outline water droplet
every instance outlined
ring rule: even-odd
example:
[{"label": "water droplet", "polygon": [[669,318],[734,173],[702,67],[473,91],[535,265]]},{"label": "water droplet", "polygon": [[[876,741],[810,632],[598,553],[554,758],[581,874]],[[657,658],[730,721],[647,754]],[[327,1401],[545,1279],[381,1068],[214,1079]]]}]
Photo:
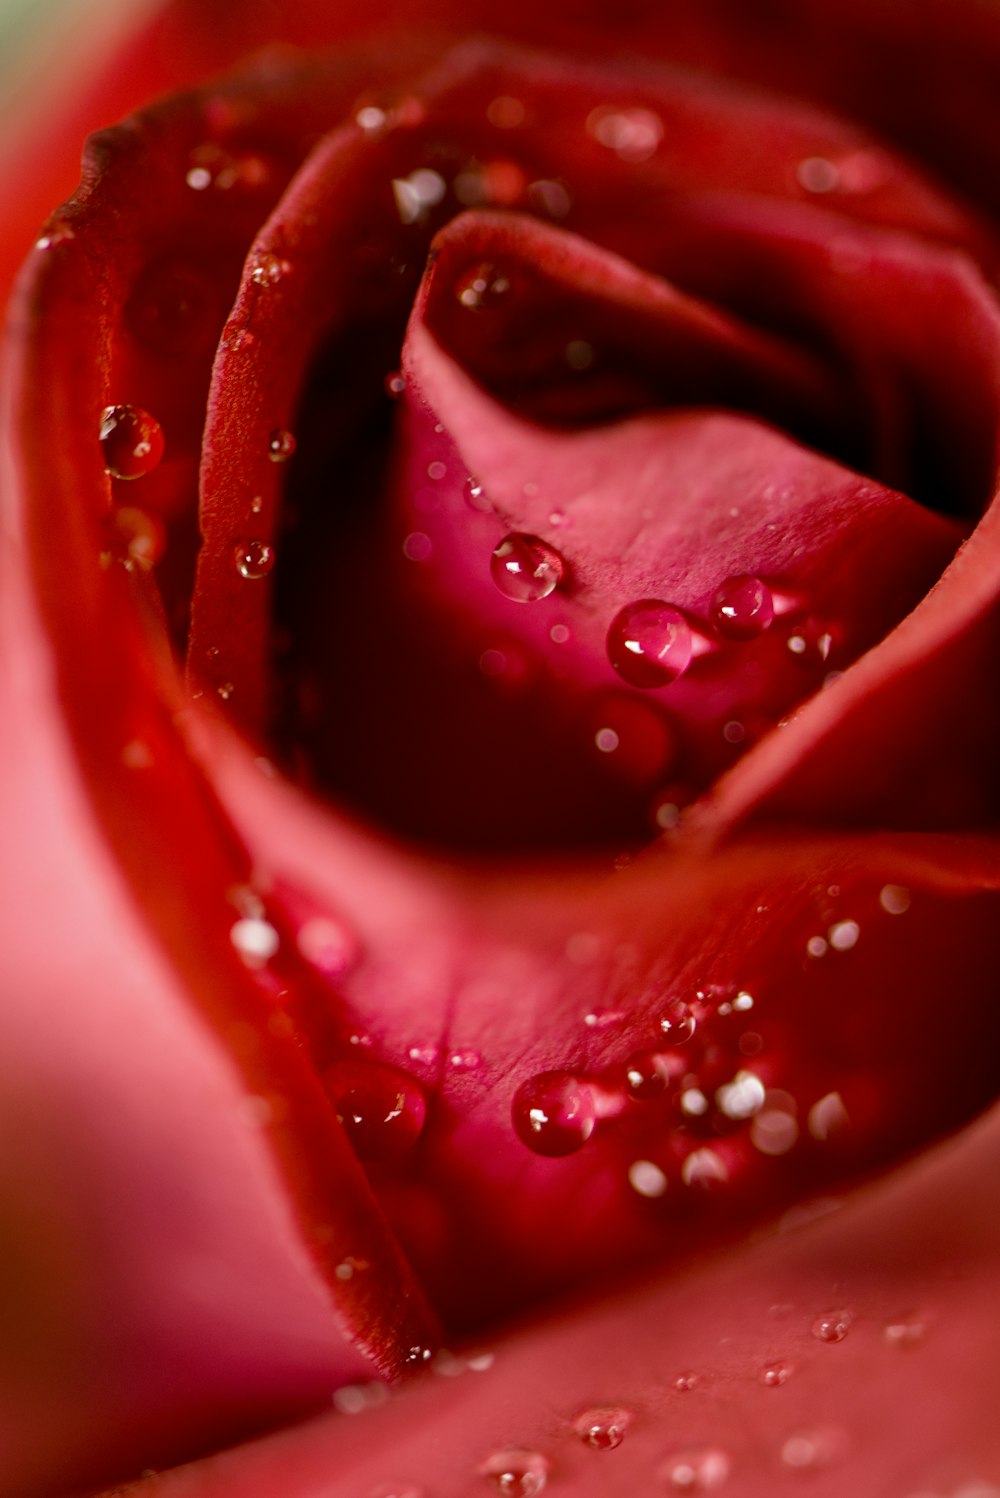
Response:
[{"label": "water droplet", "polygon": [[504,1498],[531,1498],[542,1491],[546,1484],[549,1468],[548,1460],[540,1452],[518,1449],[495,1452],[480,1465],[479,1474],[489,1480]]},{"label": "water droplet", "polygon": [[605,757],[608,770],[620,778],[638,784],[654,782],[664,774],[674,759],[677,751],[675,733],[657,705],[621,691],[601,693],[589,708],[587,725],[597,749]]},{"label": "water droplet", "polygon": [[262,916],[247,916],[235,922],[230,931],[230,940],[244,962],[251,967],[260,967],[276,954],[281,943],[277,929]]},{"label": "water droplet", "polygon": [[106,473],[119,480],[134,480],[151,472],[161,460],[164,448],[163,432],[158,422],[146,410],[127,404],[108,406],[102,413],[99,432]]},{"label": "water droplet", "polygon": [[509,275],[502,269],[489,262],[482,262],[466,270],[455,283],[455,295],[461,306],[473,311],[489,310],[501,307],[511,291],[511,281]]},{"label": "water droplet", "polygon": [[758,1381],[766,1387],[780,1387],[788,1381],[794,1372],[794,1365],[786,1361],[777,1361],[765,1365],[760,1372]]},{"label": "water droplet", "polygon": [[735,1121],[751,1118],[762,1108],[765,1100],[765,1088],[759,1077],[749,1071],[739,1071],[732,1081],[718,1088],[715,1094],[715,1101],[721,1112],[728,1118]]},{"label": "water droplet", "polygon": [[693,646],[691,629],[683,615],[670,605],[660,600],[646,599],[629,604],[617,614],[608,631],[607,648],[610,663],[622,678],[634,686],[651,689],[667,685],[682,675],[690,663]]},{"label": "water droplet", "polygon": [[729,1173],[724,1161],[713,1149],[703,1148],[694,1151],[685,1158],[681,1168],[681,1176],[685,1185],[709,1189],[727,1182],[729,1178]]},{"label": "water droplet", "polygon": [[160,518],[134,506],[117,506],[114,512],[114,527],[120,541],[124,546],[128,559],[143,571],[148,571],[162,558],[166,544],[166,530]]},{"label": "water droplet", "polygon": [[254,580],[263,578],[272,570],[275,559],[274,548],[267,542],[257,539],[250,539],[236,544],[234,551],[234,563],[239,574],[245,579]]},{"label": "water droplet", "polygon": [[834,640],[833,635],[828,626],[818,620],[805,620],[787,637],[786,646],[793,660],[807,670],[817,669],[825,666],[833,648]]},{"label": "water droplet", "polygon": [[423,562],[429,559],[433,551],[433,544],[429,536],[425,532],[413,531],[406,536],[402,544],[402,551],[409,561]]},{"label": "water droplet", "polygon": [[316,968],[330,978],[342,976],[357,960],[357,944],[352,934],[341,924],[325,916],[313,916],[304,921],[296,936],[296,944],[301,955]]},{"label": "water droplet", "polygon": [[571,635],[571,631],[565,624],[557,623],[551,627],[549,632],[551,640],[557,644],[563,644],[567,643]]},{"label": "water droplet", "polygon": [[448,1057],[448,1067],[455,1072],[472,1071],[478,1069],[482,1063],[482,1058],[479,1052],[471,1049],[453,1050]]},{"label": "water droplet", "polygon": [[665,1057],[658,1053],[646,1050],[634,1053],[625,1063],[625,1074],[626,1086],[631,1097],[644,1101],[654,1100],[663,1096],[669,1086],[669,1074]]},{"label": "water droplet", "polygon": [[662,1016],[659,1022],[660,1030],[672,1046],[686,1043],[694,1036],[698,1022],[685,1003],[677,1002]]},{"label": "water droplet", "polygon": [[924,1322],[911,1317],[905,1317],[890,1322],[883,1328],[883,1340],[887,1346],[903,1349],[910,1349],[919,1346],[925,1339],[927,1328]]},{"label": "water droplet", "polygon": [[774,617],[773,597],[768,586],[757,577],[750,575],[739,575],[726,579],[714,596],[711,608],[711,619],[718,633],[728,639],[738,641],[750,640],[762,634],[770,625]]},{"label": "water droplet", "polygon": [[799,1128],[796,1118],[784,1109],[766,1107],[752,1119],[750,1131],[751,1144],[762,1154],[772,1157],[783,1155],[793,1148],[799,1138]]},{"label": "water droplet", "polygon": [[660,1474],[676,1491],[694,1493],[716,1491],[727,1481],[730,1470],[729,1460],[725,1453],[717,1449],[703,1449],[680,1453],[669,1458],[660,1469]]},{"label": "water droplet", "polygon": [[586,1410],[576,1417],[574,1426],[584,1443],[600,1451],[612,1450],[621,1445],[632,1418],[631,1411],[620,1407],[601,1407]]},{"label": "water droplet", "polygon": [[492,512],[492,505],[482,485],[471,476],[466,479],[464,491],[466,502],[471,509],[484,514]]},{"label": "water droplet", "polygon": [[270,252],[260,252],[256,259],[249,278],[256,284],[265,287],[275,285],[288,273],[291,268],[288,261]]},{"label": "water droplet", "polygon": [[643,163],[654,154],[663,136],[664,130],[662,120],[650,110],[640,107],[623,109],[600,105],[589,113],[586,123],[587,131],[602,145],[613,151],[624,161],[632,163]]},{"label": "water droplet", "polygon": [[663,1195],[668,1188],[668,1178],[661,1168],[649,1160],[637,1160],[630,1164],[627,1175],[630,1186],[639,1195],[648,1199],[655,1199]]},{"label": "water droplet", "polygon": [[267,446],[270,460],[276,463],[282,463],[288,460],[294,453],[296,449],[296,439],[290,431],[283,429],[275,429],[269,434]]},{"label": "water droplet", "polygon": [[674,1381],[674,1388],[679,1392],[689,1392],[699,1386],[701,1376],[693,1372],[686,1372],[677,1376]]},{"label": "water droplet", "polygon": [[795,1470],[807,1470],[827,1465],[843,1452],[846,1440],[842,1431],[832,1428],[821,1428],[816,1430],[797,1433],[789,1437],[782,1446],[781,1457],[783,1464]]},{"label": "water droplet", "polygon": [[439,173],[430,168],[417,168],[408,177],[393,179],[392,189],[399,218],[405,226],[425,221],[431,208],[442,201],[447,191],[447,183]]},{"label": "water droplet", "polygon": [[409,1348],[404,1360],[410,1367],[419,1367],[430,1362],[433,1356],[432,1348],[421,1345],[416,1345]]},{"label": "water droplet", "polygon": [[362,1161],[397,1162],[409,1152],[422,1131],[426,1115],[426,1105],[422,1089],[410,1075],[394,1067],[380,1063],[350,1060],[335,1063],[323,1072],[323,1086],[355,1152]]},{"label": "water droplet", "polygon": [[385,377],[384,386],[387,394],[394,399],[401,397],[406,392],[406,378],[400,371],[392,371]]},{"label": "water droplet", "polygon": [[911,895],[909,889],[899,885],[888,884],[883,887],[879,896],[879,902],[883,910],[890,914],[896,915],[905,913],[909,910],[911,902]]},{"label": "water droplet", "polygon": [[496,586],[505,597],[513,601],[525,603],[538,601],[550,595],[559,584],[563,576],[564,564],[558,553],[538,537],[523,533],[511,533],[493,550],[490,566],[491,575]]},{"label": "water droplet", "polygon": [[843,920],[830,927],[827,933],[827,938],[830,946],[838,951],[846,951],[852,949],[856,944],[860,935],[860,926],[855,920]]},{"label": "water droplet", "polygon": [[811,1328],[813,1337],[825,1343],[840,1343],[846,1338],[854,1319],[853,1312],[848,1309],[835,1309],[824,1313],[815,1320]]},{"label": "water droplet", "polygon": [[826,1095],[810,1107],[808,1115],[808,1129],[811,1136],[820,1141],[824,1141],[834,1136],[848,1126],[850,1121],[845,1105],[839,1092],[833,1092]]},{"label": "water droplet", "polygon": [[515,1131],[523,1143],[535,1153],[555,1159],[575,1152],[585,1144],[593,1132],[596,1120],[596,1111],[592,1091],[574,1075],[564,1071],[547,1071],[530,1078],[517,1089],[512,1106],[512,1119]]},{"label": "water droplet", "polygon": [[815,156],[802,159],[796,167],[796,178],[801,187],[810,193],[823,194],[833,191],[839,184],[840,174],[835,163],[824,157]]}]

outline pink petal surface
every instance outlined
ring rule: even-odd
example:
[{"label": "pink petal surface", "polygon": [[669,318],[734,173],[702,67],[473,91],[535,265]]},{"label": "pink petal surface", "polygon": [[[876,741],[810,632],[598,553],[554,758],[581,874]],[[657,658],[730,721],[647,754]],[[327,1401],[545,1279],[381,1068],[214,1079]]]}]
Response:
[{"label": "pink petal surface", "polygon": [[[743,1498],[803,1490],[822,1498],[992,1494],[1000,1481],[995,1415],[998,1214],[990,1183],[998,1160],[995,1116],[958,1144],[948,1144],[842,1205],[818,1202],[747,1244],[648,1283],[614,1276],[598,1298],[465,1349],[386,1403],[367,1406],[359,1389],[359,1414],[338,1414],[122,1490],[157,1498],[206,1498],[238,1492],[242,1498],[350,1498],[388,1495],[454,1498],[494,1490],[478,1471],[490,1454],[516,1448],[542,1454],[550,1465],[545,1492],[594,1495],[685,1490],[668,1476],[687,1459],[718,1475],[720,1454],[728,1476],[719,1491]],[[590,1449],[573,1428],[579,1415],[601,1406],[623,1407],[633,1417],[617,1449]],[[813,1330],[818,1320],[851,1317],[842,1341],[823,1342]]]}]

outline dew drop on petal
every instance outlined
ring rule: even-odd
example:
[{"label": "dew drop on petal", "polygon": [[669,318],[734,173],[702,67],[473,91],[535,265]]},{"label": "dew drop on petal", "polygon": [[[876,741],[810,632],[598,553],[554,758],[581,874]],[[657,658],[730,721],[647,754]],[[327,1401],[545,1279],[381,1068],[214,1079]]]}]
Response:
[{"label": "dew drop on petal", "polygon": [[504,1498],[530,1498],[542,1492],[546,1484],[549,1468],[548,1460],[540,1452],[518,1449],[495,1452],[480,1465],[479,1474],[487,1479]]},{"label": "dew drop on petal", "polygon": [[611,665],[625,681],[636,687],[651,689],[669,684],[682,675],[691,661],[693,646],[691,629],[683,615],[669,604],[654,598],[630,603],[615,616],[607,634],[607,651]]},{"label": "dew drop on petal", "polygon": [[726,579],[714,596],[711,608],[711,618],[717,632],[728,639],[736,641],[750,640],[762,634],[770,625],[774,617],[774,606],[771,591],[766,584],[753,575],[739,575]]},{"label": "dew drop on petal", "polygon": [[628,1183],[638,1195],[647,1199],[655,1199],[660,1197],[667,1191],[669,1183],[666,1175],[662,1169],[650,1160],[636,1160],[631,1163],[627,1172]]},{"label": "dew drop on petal", "polygon": [[645,1101],[654,1100],[662,1097],[669,1087],[669,1073],[663,1056],[654,1051],[641,1051],[632,1054],[625,1063],[625,1080],[629,1095],[638,1100]]},{"label": "dew drop on petal", "polygon": [[880,891],[879,900],[880,906],[885,912],[895,915],[906,913],[910,909],[911,897],[909,889],[899,885],[887,884]]},{"label": "dew drop on petal", "polygon": [[698,1387],[700,1380],[700,1375],[693,1372],[686,1372],[677,1376],[674,1381],[674,1388],[679,1392],[689,1392]]},{"label": "dew drop on petal", "polygon": [[660,1030],[671,1046],[683,1044],[692,1038],[697,1028],[697,1020],[685,1003],[677,1002],[671,1006],[659,1021]]},{"label": "dew drop on petal", "polygon": [[674,1491],[688,1493],[699,1493],[716,1491],[723,1486],[729,1476],[730,1468],[729,1459],[723,1451],[714,1448],[683,1452],[670,1457],[660,1468],[660,1475]]},{"label": "dew drop on petal", "polygon": [[481,483],[470,475],[466,480],[464,488],[464,494],[466,502],[469,508],[479,513],[487,514],[492,512],[492,505]]},{"label": "dew drop on petal", "polygon": [[373,1061],[349,1060],[333,1063],[322,1075],[323,1087],[356,1154],[364,1161],[392,1162],[402,1159],[414,1145],[423,1128],[426,1115],[426,1103],[422,1089],[410,1075],[394,1067]]},{"label": "dew drop on petal", "polygon": [[158,465],[163,455],[164,441],[162,429],[154,417],[140,408],[127,404],[105,407],[101,417],[99,435],[106,473],[119,480],[132,480],[145,476]]},{"label": "dew drop on petal", "polygon": [[777,1361],[766,1364],[760,1371],[759,1380],[762,1385],[769,1388],[780,1387],[787,1383],[794,1372],[794,1365],[787,1361]]},{"label": "dew drop on petal", "polygon": [[536,1154],[556,1158],[574,1153],[585,1144],[593,1132],[596,1120],[596,1110],[592,1090],[573,1073],[562,1071],[547,1071],[529,1078],[517,1089],[512,1106],[512,1119],[515,1131],[523,1143]]},{"label": "dew drop on petal", "polygon": [[511,279],[504,270],[489,262],[482,262],[471,267],[461,274],[455,284],[455,296],[462,307],[472,311],[492,310],[501,307],[511,292]]},{"label": "dew drop on petal", "polygon": [[811,1328],[813,1337],[824,1343],[838,1343],[843,1341],[847,1336],[854,1319],[853,1313],[848,1309],[834,1309],[824,1313],[815,1320]]},{"label": "dew drop on petal", "polygon": [[269,435],[267,444],[268,454],[271,461],[277,463],[282,463],[288,460],[294,453],[296,449],[296,440],[293,434],[285,429],[275,429]]},{"label": "dew drop on petal", "polygon": [[267,542],[257,539],[250,539],[236,543],[234,550],[234,563],[240,576],[248,580],[256,580],[264,577],[273,569],[275,558],[274,548]]},{"label": "dew drop on petal", "polygon": [[258,285],[267,287],[277,284],[290,270],[289,262],[270,252],[262,252],[256,258],[250,277],[251,281]]},{"label": "dew drop on petal", "polygon": [[400,398],[406,392],[406,377],[398,370],[389,373],[385,378],[384,387],[387,394],[394,399]]},{"label": "dew drop on petal", "polygon": [[511,533],[502,540],[492,553],[490,568],[492,578],[499,591],[507,598],[516,602],[536,602],[550,595],[560,583],[564,572],[564,564],[558,553],[538,537],[523,533]]},{"label": "dew drop on petal", "polygon": [[632,1418],[631,1412],[621,1407],[599,1407],[584,1411],[574,1420],[574,1427],[585,1444],[599,1451],[606,1451],[614,1449],[621,1445]]},{"label": "dew drop on petal", "polygon": [[[260,967],[276,954],[280,945],[280,937],[275,927],[262,916],[248,915],[235,922],[230,931],[231,943],[247,966]],[[222,696],[222,687],[219,691]]]},{"label": "dew drop on petal", "polygon": [[920,1345],[925,1339],[927,1328],[925,1322],[912,1317],[903,1317],[888,1323],[883,1329],[883,1341],[888,1346],[901,1349],[911,1349]]}]

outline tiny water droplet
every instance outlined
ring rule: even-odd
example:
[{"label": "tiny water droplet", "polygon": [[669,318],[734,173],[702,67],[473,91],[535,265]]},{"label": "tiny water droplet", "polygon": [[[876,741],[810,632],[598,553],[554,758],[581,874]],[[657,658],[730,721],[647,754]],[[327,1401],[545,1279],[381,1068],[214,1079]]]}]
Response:
[{"label": "tiny water droplet", "polygon": [[625,1076],[627,1089],[631,1097],[643,1101],[655,1100],[662,1097],[669,1087],[669,1074],[664,1056],[649,1050],[635,1053],[628,1058],[625,1064]]},{"label": "tiny water droplet", "polygon": [[132,480],[145,476],[157,466],[163,456],[164,440],[162,429],[154,417],[144,410],[128,403],[106,407],[101,416],[99,435],[106,473],[119,480]]},{"label": "tiny water droplet", "polygon": [[627,1172],[629,1184],[638,1195],[648,1199],[660,1198],[668,1188],[668,1178],[662,1169],[650,1160],[636,1160],[631,1163]]},{"label": "tiny water droplet", "polygon": [[512,290],[510,276],[502,269],[489,262],[482,262],[464,271],[455,284],[455,295],[460,305],[472,311],[491,310],[501,306]]},{"label": "tiny water droplet", "polygon": [[726,579],[715,594],[711,608],[711,618],[717,632],[729,640],[744,641],[758,637],[769,627],[774,617],[773,597],[766,583],[751,575],[738,575]]},{"label": "tiny water droplet", "polygon": [[697,1028],[697,1020],[685,1003],[675,1002],[660,1019],[659,1024],[661,1032],[667,1039],[670,1045],[677,1045],[685,1043],[693,1037]]},{"label": "tiny water droplet", "polygon": [[408,1350],[404,1360],[410,1367],[419,1367],[430,1362],[433,1356],[433,1350],[429,1347],[421,1345],[415,1345]]},{"label": "tiny water droplet", "polygon": [[128,557],[140,570],[147,571],[162,558],[166,544],[166,530],[160,518],[134,506],[117,506],[114,512],[114,526],[119,540],[123,544]]},{"label": "tiny water droplet", "polygon": [[272,253],[264,251],[258,255],[249,278],[256,284],[265,287],[277,284],[289,271],[291,267],[287,261]]},{"label": "tiny water droplet", "polygon": [[564,563],[558,553],[537,536],[523,533],[511,533],[502,540],[492,553],[490,568],[492,578],[499,591],[510,600],[523,603],[534,602],[546,598],[556,589],[563,577]]},{"label": "tiny water droplet", "polygon": [[456,1072],[471,1071],[478,1069],[482,1062],[482,1058],[478,1051],[468,1049],[452,1051],[448,1057],[448,1064],[451,1070]]},{"label": "tiny water droplet", "polygon": [[613,151],[624,161],[635,164],[644,162],[655,154],[664,133],[663,122],[659,116],[644,107],[619,108],[605,105],[594,108],[587,117],[586,126],[588,133],[602,145]]},{"label": "tiny water droplet", "polygon": [[824,1313],[815,1320],[811,1328],[813,1337],[822,1342],[831,1344],[842,1342],[847,1336],[854,1319],[853,1312],[848,1309],[835,1309]]},{"label": "tiny water droplet", "polygon": [[720,1450],[712,1448],[680,1453],[669,1458],[660,1469],[660,1474],[676,1491],[692,1493],[709,1492],[719,1489],[727,1480],[730,1470],[729,1458]]},{"label": "tiny water droplet", "polygon": [[786,646],[792,659],[805,670],[812,670],[824,667],[830,656],[834,642],[833,635],[828,626],[820,621],[811,619],[803,622],[790,633],[786,640]]},{"label": "tiny water droplet", "polygon": [[700,1382],[700,1375],[691,1371],[680,1374],[674,1379],[674,1388],[679,1392],[689,1392],[696,1388]]},{"label": "tiny water droplet", "polygon": [[911,1349],[920,1345],[925,1339],[927,1329],[925,1322],[906,1316],[890,1322],[883,1328],[883,1340],[887,1346],[903,1349]]},{"label": "tiny water droplet", "polygon": [[466,479],[464,491],[466,502],[470,508],[480,513],[492,513],[492,505],[481,483],[471,476]]},{"label": "tiny water droplet", "polygon": [[846,1444],[844,1432],[831,1426],[794,1434],[785,1441],[781,1450],[781,1458],[784,1465],[795,1470],[803,1471],[826,1466],[843,1453]]},{"label": "tiny water droplet", "polygon": [[426,1115],[426,1103],[422,1089],[412,1077],[399,1069],[382,1063],[350,1060],[335,1063],[323,1072],[323,1086],[355,1152],[362,1161],[397,1162],[409,1152],[422,1131]]},{"label": "tiny water droplet", "polygon": [[809,193],[822,194],[831,192],[839,185],[840,175],[837,165],[829,159],[817,155],[800,160],[796,168],[796,177],[800,186]]},{"label": "tiny water droplet", "polygon": [[585,1144],[593,1132],[596,1120],[596,1110],[592,1090],[572,1073],[563,1071],[548,1071],[529,1078],[517,1089],[512,1106],[512,1119],[515,1131],[523,1143],[535,1153],[552,1158],[562,1157],[575,1152]]},{"label": "tiny water droplet", "polygon": [[787,1383],[794,1371],[794,1365],[786,1361],[777,1361],[765,1365],[760,1371],[759,1378],[760,1383],[766,1387],[779,1387]]},{"label": "tiny water droplet", "polygon": [[685,1159],[681,1167],[681,1176],[685,1185],[709,1190],[723,1184],[729,1180],[729,1171],[723,1159],[713,1150],[706,1147],[692,1151]]},{"label": "tiny water droplet", "polygon": [[585,1444],[597,1450],[604,1451],[615,1449],[621,1444],[632,1419],[631,1411],[620,1407],[599,1407],[586,1410],[575,1418],[574,1427]]},{"label": "tiny water droplet", "polygon": [[646,599],[629,604],[614,617],[607,636],[607,650],[610,663],[622,678],[634,686],[646,689],[658,688],[673,682],[687,670],[692,657],[693,643],[691,629],[683,615],[669,604],[660,600]]},{"label": "tiny water droplet", "polygon": [[532,1498],[545,1488],[550,1464],[540,1452],[518,1449],[495,1452],[479,1466],[479,1474],[489,1480],[504,1498]]},{"label": "tiny water droplet", "polygon": [[387,394],[394,399],[400,398],[406,392],[406,380],[404,375],[398,370],[389,373],[385,378],[384,387]]},{"label": "tiny water droplet", "polygon": [[880,906],[886,913],[897,915],[905,913],[909,910],[911,902],[911,894],[908,888],[899,885],[887,884],[881,889],[879,897]]},{"label": "tiny water droplet", "polygon": [[249,580],[258,580],[270,573],[274,565],[275,557],[274,548],[267,542],[257,539],[251,539],[237,543],[234,549],[234,563],[240,576]]},{"label": "tiny water droplet", "polygon": [[261,916],[247,916],[235,922],[230,931],[230,940],[244,962],[251,967],[260,967],[276,954],[280,945],[280,938],[277,930],[271,923]]},{"label": "tiny water droplet", "polygon": [[296,936],[296,944],[301,955],[318,970],[328,977],[340,977],[354,964],[358,955],[357,941],[344,925],[326,916],[313,916],[304,921]]},{"label": "tiny water droplet", "polygon": [[293,434],[285,429],[275,429],[269,435],[267,444],[269,457],[272,462],[279,463],[287,461],[294,453],[296,449],[296,440]]}]

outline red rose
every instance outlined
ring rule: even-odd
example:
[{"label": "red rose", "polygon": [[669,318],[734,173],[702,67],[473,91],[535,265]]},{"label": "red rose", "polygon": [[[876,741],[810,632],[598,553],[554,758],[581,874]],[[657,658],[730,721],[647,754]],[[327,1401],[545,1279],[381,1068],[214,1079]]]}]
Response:
[{"label": "red rose", "polygon": [[[48,220],[11,302],[3,615],[4,1207],[6,1493],[50,1495],[181,1462],[336,1402],[336,1413],[147,1484],[150,1493],[422,1493],[685,1490],[760,1493],[808,1468],[817,1493],[991,1492],[1000,1470],[990,1402],[994,1123],[993,961],[996,902],[996,480],[1000,371],[992,121],[1000,24],[973,4],[926,7],[901,36],[888,0],[871,9],[815,2],[768,12],[741,3],[513,18],[472,39],[469,20],[401,5],[393,22],[300,7],[286,35],[328,51],[273,52],[94,138],[77,196]],[[250,8],[232,39],[176,6],[133,49],[162,83],[194,31],[205,68],[264,38],[271,22]],[[913,1429],[913,1407],[933,1397],[935,1420]]]}]

